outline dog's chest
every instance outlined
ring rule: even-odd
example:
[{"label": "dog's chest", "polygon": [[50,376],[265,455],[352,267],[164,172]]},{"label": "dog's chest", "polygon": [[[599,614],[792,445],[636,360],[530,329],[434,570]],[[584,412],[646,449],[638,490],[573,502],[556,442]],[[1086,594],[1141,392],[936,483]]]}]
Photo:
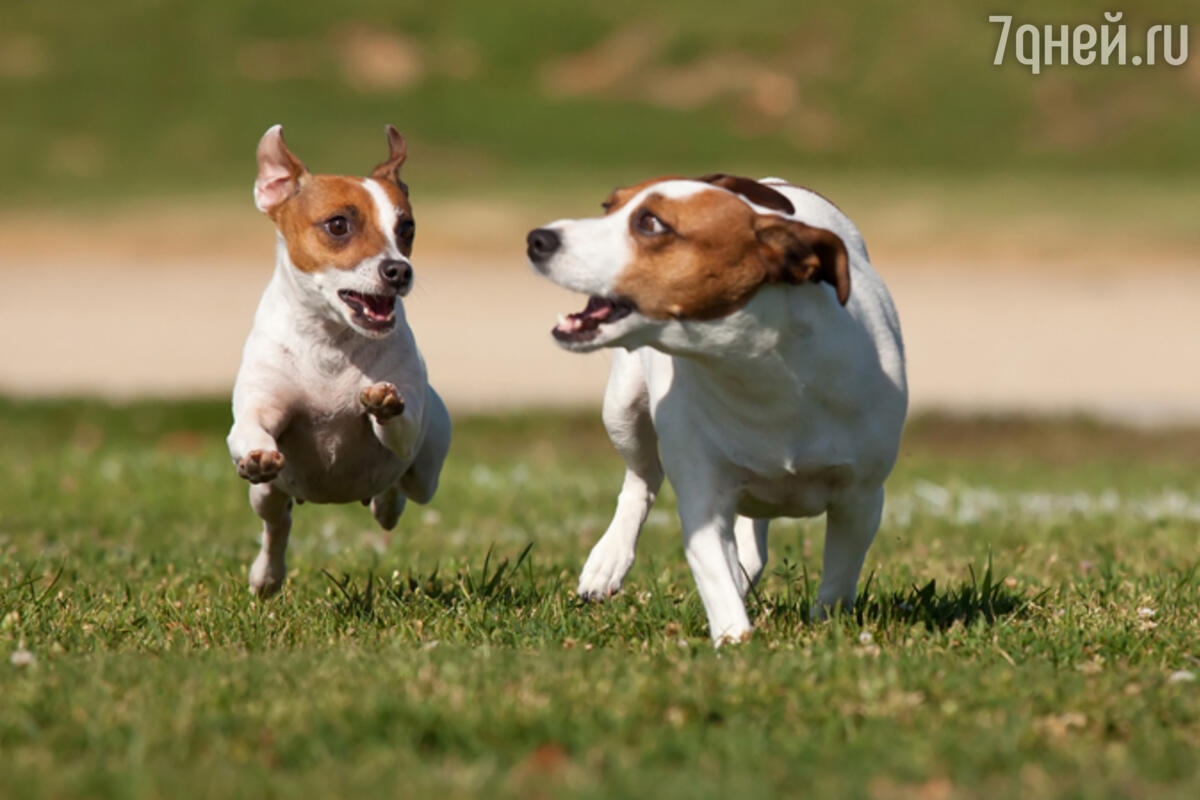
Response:
[{"label": "dog's chest", "polygon": [[831,500],[851,485],[855,477],[853,468],[847,464],[832,464],[806,468],[802,468],[773,475],[754,474],[745,476],[738,495],[737,508],[739,514],[759,518],[782,517],[809,517],[819,515],[825,511]]},{"label": "dog's chest", "polygon": [[[868,428],[850,421],[857,416],[851,403],[839,403],[822,393],[830,383],[813,386],[787,370],[755,376],[759,383],[715,376],[684,361],[653,353],[645,363],[653,417],[669,474],[673,464],[682,479],[688,474],[708,474],[697,481],[734,498],[739,514],[755,517],[807,517],[822,514],[829,504],[863,477],[877,459]],[[746,386],[768,386],[765,392],[748,392]],[[682,495],[688,488],[676,487]]]},{"label": "dog's chest", "polygon": [[796,420],[790,425],[780,424],[776,426],[727,425],[719,434],[705,442],[698,438],[692,443],[691,457],[704,459],[715,466],[719,475],[718,482],[736,495],[738,513],[753,517],[809,517],[823,513],[831,501],[855,483],[860,476],[861,456],[850,437],[835,428],[807,427],[802,420]]},{"label": "dog's chest", "polygon": [[286,462],[283,478],[289,494],[314,502],[337,503],[368,499],[397,482],[405,465],[379,441],[373,430],[370,419],[357,403],[349,402],[339,405],[316,402],[294,413],[288,426],[277,440]]}]

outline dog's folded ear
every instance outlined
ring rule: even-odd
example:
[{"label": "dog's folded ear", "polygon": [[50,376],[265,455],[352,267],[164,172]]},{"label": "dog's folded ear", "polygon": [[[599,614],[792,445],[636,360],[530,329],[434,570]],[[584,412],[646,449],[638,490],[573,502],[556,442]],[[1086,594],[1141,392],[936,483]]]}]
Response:
[{"label": "dog's folded ear", "polygon": [[696,180],[712,184],[737,194],[757,205],[779,211],[785,214],[792,215],[796,209],[788,198],[776,190],[751,178],[720,173],[714,173],[699,177]]},{"label": "dog's folded ear", "polygon": [[270,214],[298,190],[301,182],[309,173],[304,164],[288,150],[283,137],[282,126],[277,124],[268,129],[259,142],[256,158],[258,171],[254,186],[255,202],[260,211]]},{"label": "dog's folded ear", "polygon": [[370,174],[370,178],[390,181],[400,186],[407,196],[407,187],[399,178],[400,169],[407,157],[407,144],[405,139],[393,125],[389,124],[385,129],[389,147],[389,155],[387,159],[376,166]]},{"label": "dog's folded ear", "polygon": [[845,305],[850,295],[850,275],[847,251],[841,238],[831,231],[799,222],[764,215],[757,218],[755,228],[761,254],[767,266],[767,282],[797,284],[810,281],[823,281],[832,285],[841,304]]}]

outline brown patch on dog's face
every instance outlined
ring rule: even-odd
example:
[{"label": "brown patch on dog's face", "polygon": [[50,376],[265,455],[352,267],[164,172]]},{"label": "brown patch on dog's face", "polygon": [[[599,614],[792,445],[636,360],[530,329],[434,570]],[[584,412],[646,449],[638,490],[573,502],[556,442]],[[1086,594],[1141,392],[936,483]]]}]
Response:
[{"label": "brown patch on dog's face", "polygon": [[[388,246],[388,238],[379,227],[376,203],[359,179],[340,176],[319,175],[304,177],[297,193],[269,213],[286,240],[292,263],[303,272],[317,272],[329,267],[346,270],[352,269],[363,260],[384,252]],[[405,256],[411,255],[414,230],[411,206],[407,197],[398,185],[388,180],[377,181],[396,209],[397,221],[394,233],[396,244]]]},{"label": "brown patch on dog's face", "polygon": [[[709,320],[725,316],[744,306],[762,285],[770,283],[798,283],[811,280],[825,280],[836,286],[840,302],[845,302],[850,290],[847,256],[841,239],[831,232],[772,215],[758,215],[743,200],[727,191],[703,190],[684,198],[669,198],[651,192],[629,215],[629,228],[635,255],[613,284],[614,293],[635,303],[639,312],[652,319]],[[629,196],[616,199],[627,204]]]},{"label": "brown patch on dog's face", "polygon": [[701,320],[722,317],[744,305],[766,278],[766,271],[753,230],[754,212],[743,202],[728,192],[702,191],[684,199],[670,199],[651,193],[629,216],[630,234],[635,246],[635,256],[613,286],[615,294],[631,299],[643,315],[655,319],[685,318]]},{"label": "brown patch on dog's face", "polygon": [[291,262],[301,271],[312,273],[331,267],[344,270],[353,269],[364,260],[385,251],[388,244],[386,236],[379,228],[376,206],[373,198],[359,180],[340,176],[318,175],[308,177],[302,181],[298,192],[269,213],[286,241]]}]

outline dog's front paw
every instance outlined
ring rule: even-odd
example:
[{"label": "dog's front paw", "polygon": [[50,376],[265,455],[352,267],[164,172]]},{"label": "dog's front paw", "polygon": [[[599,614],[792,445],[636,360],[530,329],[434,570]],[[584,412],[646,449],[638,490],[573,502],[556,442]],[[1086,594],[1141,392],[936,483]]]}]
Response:
[{"label": "dog's front paw", "polygon": [[251,593],[262,600],[274,596],[282,589],[286,576],[286,566],[283,558],[273,559],[266,551],[262,551],[252,564],[249,575],[249,584]]},{"label": "dog's front paw", "polygon": [[405,408],[404,400],[394,384],[386,382],[380,382],[366,388],[361,392],[359,400],[369,414],[381,422],[386,422],[391,419],[402,414]]},{"label": "dog's front paw", "polygon": [[719,648],[748,642],[752,639],[753,630],[748,628],[737,632],[733,631],[726,633],[714,638],[714,647]]},{"label": "dog's front paw", "polygon": [[277,451],[256,449],[251,451],[239,461],[237,467],[238,475],[253,484],[266,483],[277,477],[283,468],[285,460],[283,454]]},{"label": "dog's front paw", "polygon": [[625,577],[634,562],[634,551],[623,543],[610,540],[606,536],[602,538],[593,548],[582,570],[576,593],[581,599],[594,602],[602,601],[615,594],[621,589]]}]

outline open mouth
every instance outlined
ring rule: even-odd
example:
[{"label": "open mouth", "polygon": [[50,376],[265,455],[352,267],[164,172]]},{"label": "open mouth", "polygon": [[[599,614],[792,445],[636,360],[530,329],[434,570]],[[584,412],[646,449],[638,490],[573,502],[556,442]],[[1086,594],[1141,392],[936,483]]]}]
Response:
[{"label": "open mouth", "polygon": [[552,330],[552,334],[557,340],[565,342],[585,342],[595,337],[603,325],[610,324],[627,316],[635,310],[634,304],[626,300],[606,298],[592,295],[583,311],[560,317],[557,327]]},{"label": "open mouth", "polygon": [[338,292],[339,298],[351,309],[356,323],[367,329],[375,331],[387,331],[395,325],[395,311],[396,295],[367,294],[343,289]]}]

